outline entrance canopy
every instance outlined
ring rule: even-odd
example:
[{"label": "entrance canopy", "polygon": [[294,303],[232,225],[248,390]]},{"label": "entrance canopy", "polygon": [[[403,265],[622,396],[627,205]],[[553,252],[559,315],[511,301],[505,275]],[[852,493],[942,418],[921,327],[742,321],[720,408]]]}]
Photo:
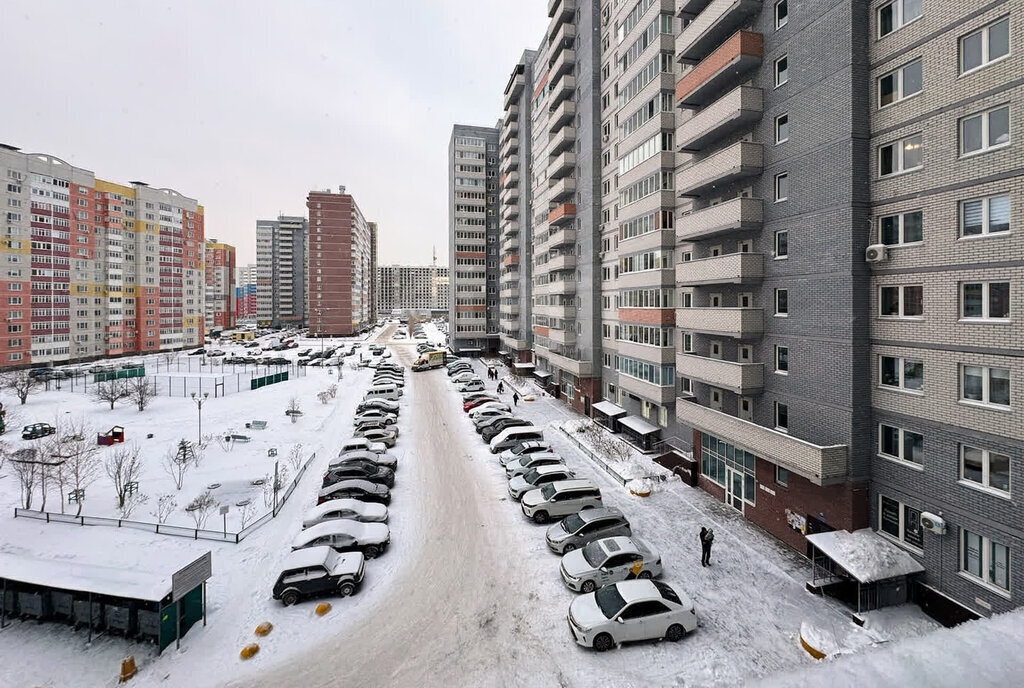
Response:
[{"label": "entrance canopy", "polygon": [[628,412],[624,409],[609,401],[603,401],[593,404],[593,410],[602,414],[611,419],[615,419],[627,415]]},{"label": "entrance canopy", "polygon": [[629,416],[619,419],[619,424],[640,436],[648,435],[659,432],[660,428],[650,424],[641,417],[635,416]]},{"label": "entrance canopy", "polygon": [[499,356],[508,356],[510,352],[506,350],[500,350],[497,352]]},{"label": "entrance canopy", "polygon": [[517,370],[527,371],[532,369],[536,366],[532,363],[526,362],[522,363],[514,363],[514,368]]},{"label": "entrance canopy", "polygon": [[906,552],[870,529],[862,529],[851,532],[845,531],[834,531],[807,535],[805,540],[862,584],[886,580],[923,572],[925,568]]},{"label": "entrance canopy", "polygon": [[543,381],[545,381],[552,377],[552,373],[545,371],[534,371],[534,376]]}]

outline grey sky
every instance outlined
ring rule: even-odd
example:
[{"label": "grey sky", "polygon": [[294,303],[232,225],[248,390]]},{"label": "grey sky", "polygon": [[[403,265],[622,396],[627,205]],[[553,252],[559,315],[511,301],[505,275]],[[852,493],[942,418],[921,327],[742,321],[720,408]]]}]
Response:
[{"label": "grey sky", "polygon": [[523,48],[535,48],[546,26],[546,0],[249,1],[0,0],[0,41],[5,55],[0,140],[29,152],[51,153],[119,184],[138,179],[195,197],[205,206],[207,235],[237,246],[240,265],[255,260],[254,220],[284,214],[305,214],[305,195],[309,189],[346,185],[368,218],[380,222],[380,263],[427,263],[436,244],[440,262],[446,262],[447,144],[453,122],[491,126],[500,114],[504,84]]}]

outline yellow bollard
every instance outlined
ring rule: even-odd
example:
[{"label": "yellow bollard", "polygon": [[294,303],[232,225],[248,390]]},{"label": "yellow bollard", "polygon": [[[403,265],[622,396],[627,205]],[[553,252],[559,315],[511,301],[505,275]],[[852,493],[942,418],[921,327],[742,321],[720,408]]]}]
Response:
[{"label": "yellow bollard", "polygon": [[138,672],[134,656],[126,656],[121,663],[121,670],[119,679],[119,683],[124,683],[136,675]]},{"label": "yellow bollard", "polygon": [[315,613],[319,616],[322,616],[326,614],[331,611],[332,607],[331,603],[319,603],[315,609]]},{"label": "yellow bollard", "polygon": [[273,628],[273,624],[268,621],[259,624],[256,628],[254,632],[257,636],[263,637],[269,634]]},{"label": "yellow bollard", "polygon": [[240,657],[242,660],[246,660],[250,658],[260,651],[259,645],[255,643],[247,644],[240,652]]}]

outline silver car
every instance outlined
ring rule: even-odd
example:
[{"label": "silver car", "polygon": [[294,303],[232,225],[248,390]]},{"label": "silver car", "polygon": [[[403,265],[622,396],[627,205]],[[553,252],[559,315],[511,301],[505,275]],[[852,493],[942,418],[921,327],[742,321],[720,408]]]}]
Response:
[{"label": "silver car", "polygon": [[574,473],[562,464],[555,464],[531,469],[522,475],[511,478],[508,483],[508,490],[510,495],[515,501],[519,501],[526,492],[530,490],[551,482],[575,478]]},{"label": "silver car", "polygon": [[577,549],[595,540],[616,536],[628,536],[632,535],[630,524],[620,509],[613,507],[599,507],[576,513],[549,527],[546,536],[546,541],[549,548],[556,553],[561,554]]},{"label": "silver car", "polygon": [[397,441],[397,433],[389,429],[388,430],[376,428],[362,429],[357,429],[353,432],[354,436],[366,439],[373,443],[379,443],[388,448],[394,447]]},{"label": "silver car", "polygon": [[498,455],[499,463],[504,466],[511,462],[521,458],[526,455],[543,452],[553,453],[553,448],[546,441],[527,441],[521,443],[514,448],[504,451]]},{"label": "silver car", "polygon": [[572,590],[585,593],[593,592],[597,588],[616,582],[638,578],[645,579],[659,576],[663,573],[661,557],[640,540],[628,537],[618,536],[593,541],[582,548],[568,552],[562,557],[560,571],[563,582]]},{"label": "silver car", "polygon": [[559,455],[552,453],[538,453],[529,455],[511,462],[505,466],[506,472],[506,477],[510,479],[519,475],[525,474],[528,470],[542,466],[560,464],[564,464],[564,459]]}]

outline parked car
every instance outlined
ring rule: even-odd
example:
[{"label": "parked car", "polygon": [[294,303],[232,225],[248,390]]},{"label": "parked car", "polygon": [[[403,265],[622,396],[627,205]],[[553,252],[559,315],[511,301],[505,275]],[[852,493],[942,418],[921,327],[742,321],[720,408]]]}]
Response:
[{"label": "parked car", "polygon": [[348,519],[363,522],[373,522],[386,523],[389,518],[388,508],[382,504],[362,501],[355,499],[335,499],[316,506],[308,510],[304,516],[302,528],[308,528],[323,522],[339,519]]},{"label": "parked car", "polygon": [[374,376],[371,384],[374,386],[378,386],[388,384],[393,384],[400,388],[404,388],[405,382],[403,377],[396,375],[381,375],[379,374]]},{"label": "parked car", "polygon": [[492,454],[499,454],[504,451],[510,449],[523,441],[532,440],[540,441],[544,439],[543,429],[532,425],[516,425],[507,427],[491,439],[489,443],[489,448]]},{"label": "parked car", "polygon": [[380,410],[370,409],[358,415],[353,420],[353,425],[359,425],[368,422],[379,422],[385,425],[395,424],[397,421],[397,415]]},{"label": "parked car", "polygon": [[380,443],[384,445],[388,448],[393,448],[397,441],[397,427],[391,426],[387,429],[380,428],[364,429],[356,428],[355,434],[368,440],[374,443]]},{"label": "parked car", "polygon": [[533,422],[524,418],[514,417],[508,417],[510,418],[500,419],[489,425],[485,429],[481,431],[481,435],[485,442],[489,442],[504,430],[509,428],[531,426]]},{"label": "parked car", "polygon": [[464,412],[468,412],[475,408],[484,404],[500,401],[493,393],[476,393],[480,395],[463,401],[463,408]]},{"label": "parked car", "polygon": [[333,499],[351,498],[388,505],[391,500],[390,490],[386,486],[360,479],[352,479],[343,481],[322,489],[318,493],[317,505]]},{"label": "parked car", "polygon": [[306,548],[289,553],[283,562],[281,571],[272,589],[272,597],[277,600],[281,600],[285,606],[294,605],[303,598],[335,595],[346,597],[357,592],[363,580],[365,567],[365,557],[359,552],[340,554],[330,547],[319,546]]},{"label": "parked car", "polygon": [[481,433],[482,430],[501,419],[510,418],[514,417],[509,411],[495,410],[489,410],[488,412],[474,417],[472,421],[475,429],[477,433]]},{"label": "parked car", "polygon": [[207,356],[212,357],[222,357],[226,355],[226,352],[222,350],[214,350],[207,353]]},{"label": "parked car", "polygon": [[508,492],[513,500],[519,501],[526,492],[552,482],[572,479],[576,477],[574,473],[561,463],[533,468],[520,475],[510,478],[508,482]]},{"label": "parked car", "polygon": [[590,593],[596,589],[615,582],[636,579],[650,579],[663,573],[661,557],[640,540],[623,536],[596,539],[577,550],[567,552],[561,559],[560,574],[566,586],[575,591]]},{"label": "parked car", "polygon": [[473,371],[462,371],[450,376],[453,383],[458,384],[481,379]]},{"label": "parked car", "polygon": [[484,412],[511,413],[511,409],[506,403],[500,402],[487,402],[472,409],[467,413],[471,420],[483,415],[487,415],[489,414]]},{"label": "parked car", "polygon": [[385,485],[390,488],[394,485],[394,472],[390,469],[375,463],[363,461],[350,461],[330,466],[322,478],[322,487],[326,487],[345,480],[360,479]]},{"label": "parked car", "polygon": [[194,350],[188,353],[189,356],[202,355],[206,354],[206,349],[201,347]]},{"label": "parked car", "polygon": [[292,543],[293,550],[327,545],[338,552],[361,552],[367,559],[373,559],[385,551],[390,541],[390,528],[384,523],[365,523],[348,519],[338,519],[321,523],[301,531]]},{"label": "parked car", "polygon": [[366,460],[388,468],[394,471],[397,470],[398,459],[394,455],[386,453],[379,454],[371,451],[362,451],[356,450],[340,453],[336,458],[332,459],[329,465],[332,466],[339,465],[351,461]]},{"label": "parked car", "polygon": [[552,448],[547,442],[541,441],[525,441],[518,444],[514,447],[499,454],[498,459],[502,466],[506,466],[510,462],[518,459],[525,455],[529,455],[537,453],[549,453],[554,452]]},{"label": "parked car", "polygon": [[469,364],[457,364],[448,368],[447,371],[448,377],[452,378],[461,374],[474,372],[472,368]]},{"label": "parked car", "polygon": [[506,474],[506,478],[509,479],[524,474],[530,470],[544,466],[549,466],[559,464],[564,464],[564,459],[559,455],[552,452],[545,452],[543,453],[536,453],[524,456],[510,462],[505,466]]},{"label": "parked car", "polygon": [[339,453],[344,453],[354,451],[368,451],[383,455],[387,448],[384,444],[378,442],[374,442],[362,437],[354,437],[342,444]]},{"label": "parked car", "polygon": [[570,605],[568,620],[573,637],[578,644],[603,652],[622,642],[662,638],[675,642],[680,640],[688,633],[696,630],[698,622],[694,604],[687,596],[666,583],[652,580],[631,580],[611,584],[576,599]]},{"label": "parked car", "polygon": [[36,439],[55,434],[56,431],[54,427],[47,423],[35,423],[23,427],[21,438],[27,440]]},{"label": "parked car", "polygon": [[384,399],[374,399],[360,403],[355,410],[357,414],[363,413],[372,410],[379,410],[396,415],[400,414],[400,406],[398,402]]},{"label": "parked car", "polygon": [[396,424],[389,425],[378,419],[370,419],[361,422],[354,427],[353,435],[359,437],[365,436],[368,431],[375,430],[382,430],[392,434],[397,438],[400,434],[400,430]]},{"label": "parked car", "polygon": [[549,548],[556,553],[561,554],[584,546],[593,541],[614,536],[628,536],[632,535],[630,523],[621,510],[613,507],[602,507],[585,510],[569,516],[548,528],[546,535],[546,541]]},{"label": "parked car", "polygon": [[538,489],[528,491],[521,499],[521,508],[525,516],[539,523],[546,523],[553,517],[560,518],[576,513],[584,509],[603,506],[600,490],[591,480],[577,479],[550,483]]}]

